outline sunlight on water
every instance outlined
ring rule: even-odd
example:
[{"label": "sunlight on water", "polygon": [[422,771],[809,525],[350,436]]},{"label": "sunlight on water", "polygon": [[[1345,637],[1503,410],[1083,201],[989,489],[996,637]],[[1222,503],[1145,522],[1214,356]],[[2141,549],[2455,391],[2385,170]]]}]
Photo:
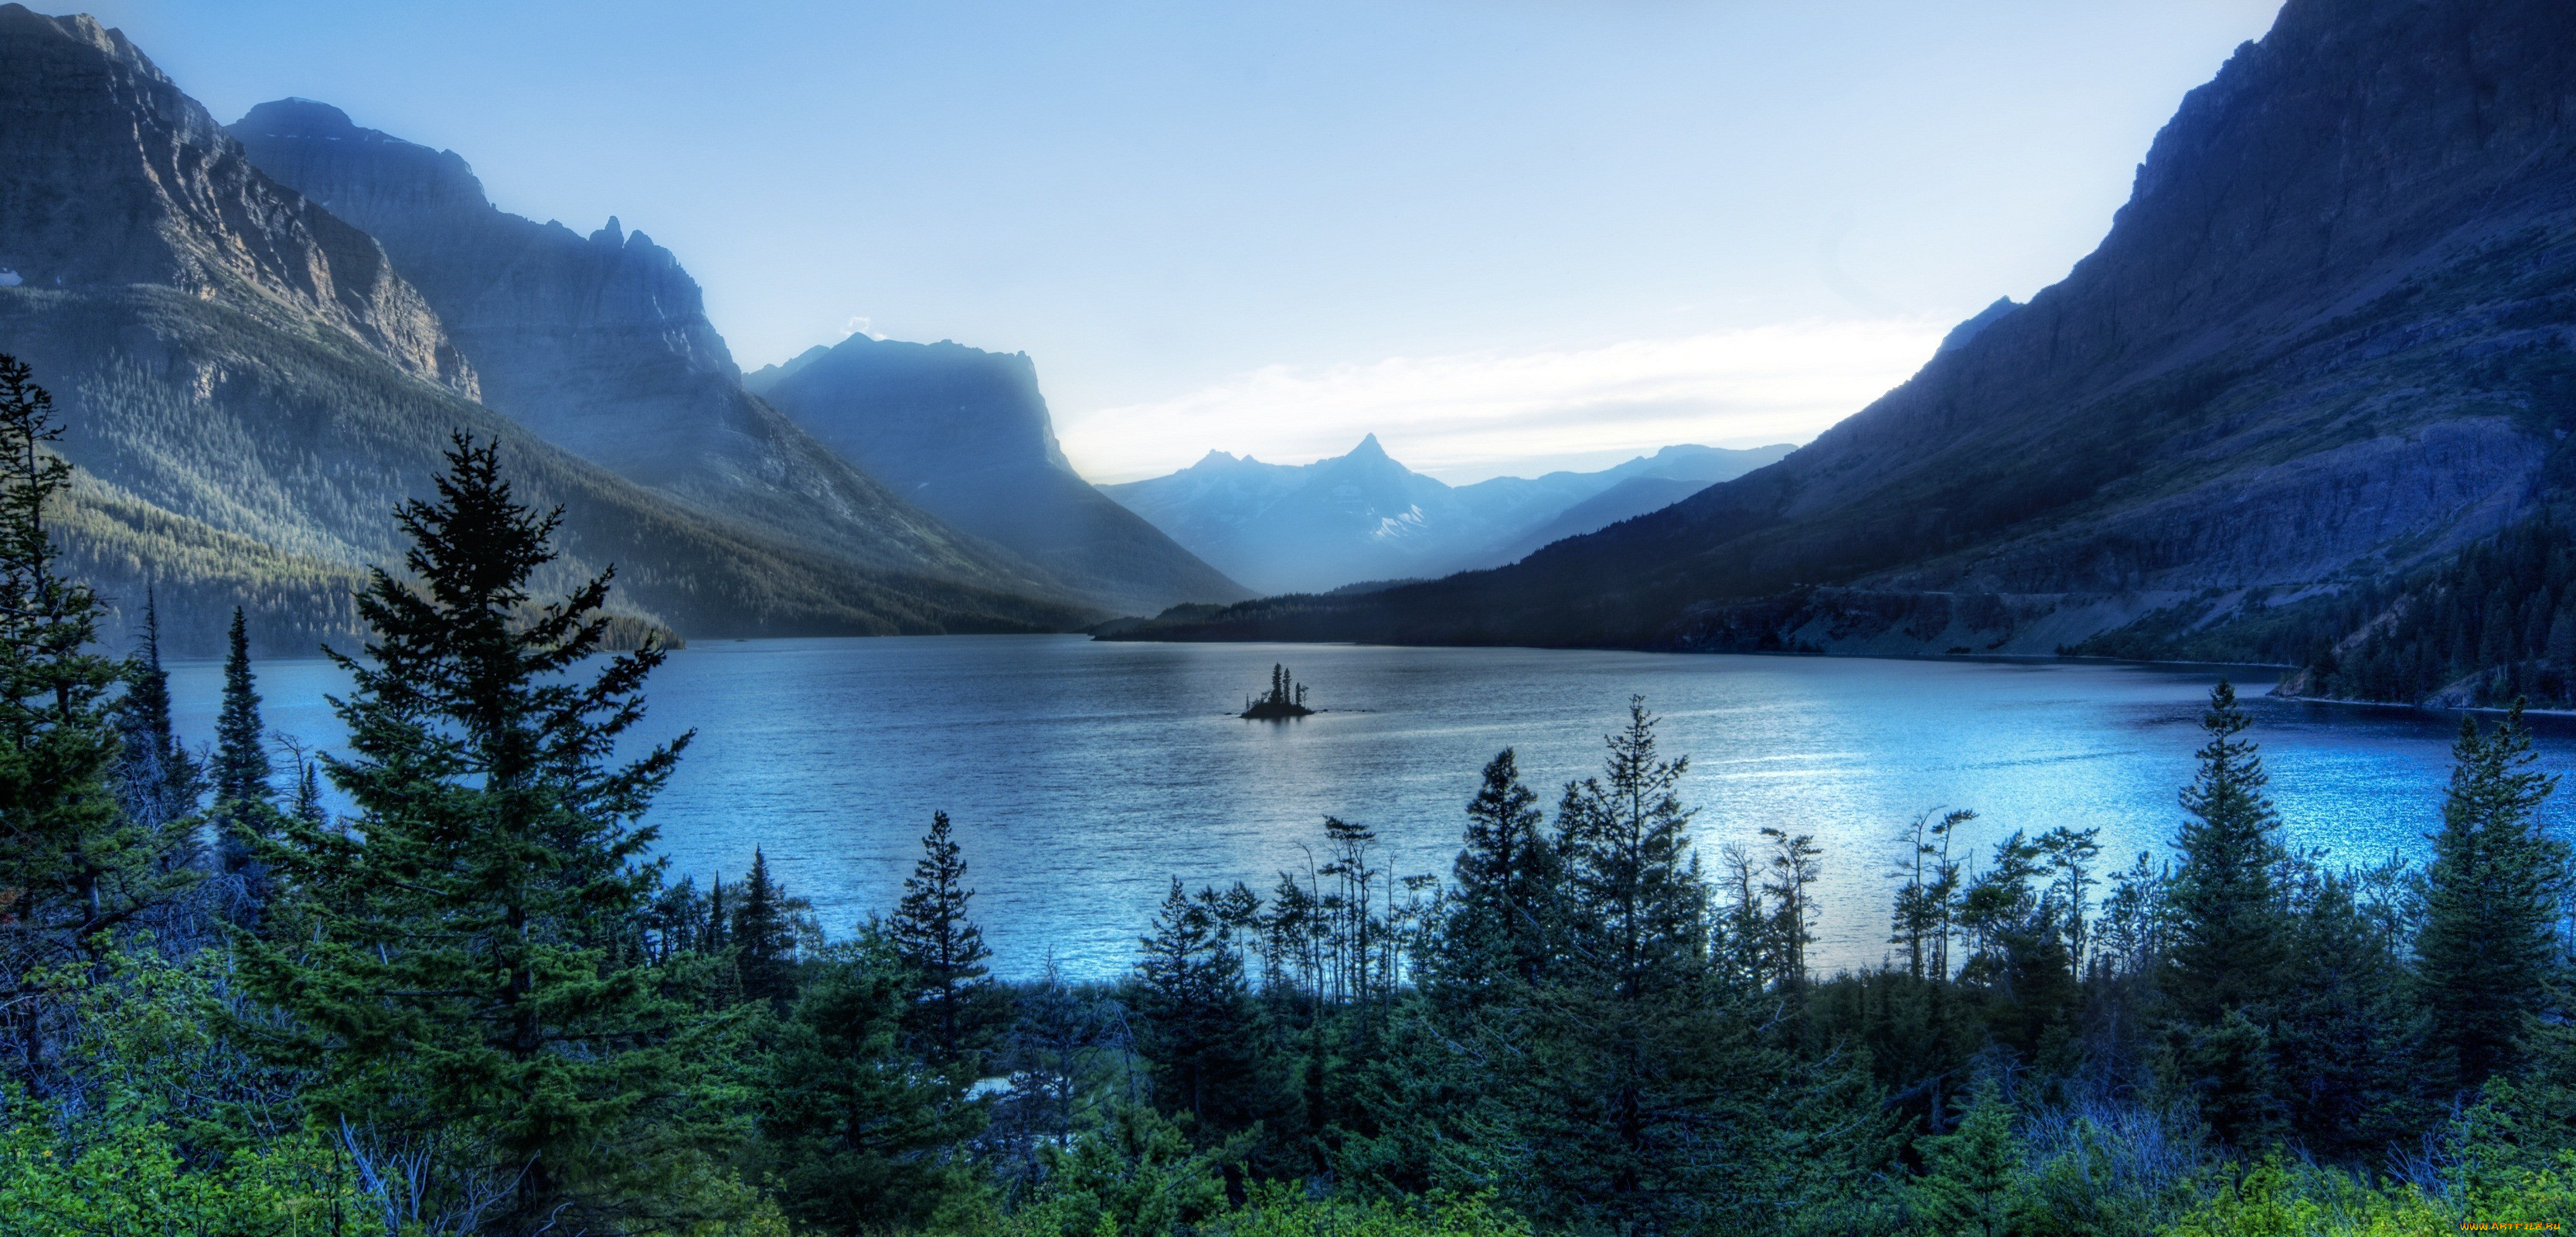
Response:
[{"label": "sunlight on water", "polygon": [[[1283,867],[1305,871],[1325,814],[1376,827],[1393,873],[1446,873],[1481,764],[1503,745],[1518,747],[1525,776],[1551,807],[1562,781],[1597,771],[1603,733],[1620,722],[1632,691],[1660,713],[1665,750],[1689,756],[1701,847],[1756,842],[1762,825],[1816,834],[1827,849],[1818,957],[1831,966],[1881,957],[1896,829],[1927,808],[1972,807],[1982,815],[1967,841],[2062,825],[2100,828],[2106,869],[2146,850],[2164,857],[2198,740],[2196,720],[2215,669],[1675,655],[1494,649],[1107,644],[1070,636],[715,642],[677,652],[652,686],[650,731],[662,738],[694,726],[699,736],[653,813],[673,875],[741,874],[756,844],[835,933],[893,904],[934,808],[952,814],[979,892],[975,907],[1004,975],[1028,975],[1051,948],[1078,974],[1123,969],[1170,879],[1270,887]],[[2419,853],[2437,816],[2454,716],[2253,699],[2250,704],[2291,840],[2353,863]],[[325,662],[296,660],[258,666],[271,727],[325,745],[340,735],[319,695],[345,686]],[[1229,714],[1285,661],[1328,712],[1290,723],[1247,723]],[[209,738],[221,675],[211,662],[173,666],[180,726],[193,743]],[[2541,747],[2552,772],[2576,763],[2576,730],[2545,723]]]}]

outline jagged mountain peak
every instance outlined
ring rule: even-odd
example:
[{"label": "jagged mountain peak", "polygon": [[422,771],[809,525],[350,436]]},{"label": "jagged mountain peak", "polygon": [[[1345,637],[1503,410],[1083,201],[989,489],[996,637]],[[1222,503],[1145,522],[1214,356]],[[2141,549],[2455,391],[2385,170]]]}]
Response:
[{"label": "jagged mountain peak", "polygon": [[256,170],[237,142],[123,35],[86,16],[52,18],[10,3],[0,7],[0,130],[0,161],[13,191],[0,196],[0,268],[16,272],[22,284],[62,289],[107,289],[143,284],[171,287],[275,321],[343,337],[393,362],[407,374],[471,394],[475,378],[416,289],[400,276],[374,239]]}]

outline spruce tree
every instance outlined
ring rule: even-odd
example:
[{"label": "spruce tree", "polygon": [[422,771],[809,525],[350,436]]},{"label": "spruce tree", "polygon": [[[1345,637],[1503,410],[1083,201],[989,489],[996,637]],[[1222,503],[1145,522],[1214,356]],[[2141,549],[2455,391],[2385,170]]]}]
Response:
[{"label": "spruce tree", "polygon": [[968,1197],[976,1178],[960,1148],[982,1128],[981,1111],[964,1100],[965,1081],[922,1069],[901,1047],[901,1025],[911,1005],[912,975],[889,942],[871,931],[856,942],[833,947],[820,959],[778,1035],[759,1094],[761,1139],[754,1152],[784,1211],[807,1232],[846,1234],[921,1230],[948,1200]]},{"label": "spruce tree", "polygon": [[920,840],[924,852],[904,886],[906,892],[888,925],[888,935],[902,959],[915,970],[922,986],[914,1027],[929,1058],[944,1065],[965,1061],[986,1046],[988,993],[986,961],[992,956],[968,914],[973,891],[964,884],[967,868],[945,812],[935,812],[930,831]]},{"label": "spruce tree", "polygon": [[1247,1122],[1260,1106],[1255,1079],[1253,1016],[1241,958],[1213,888],[1191,898],[1176,876],[1148,935],[1142,939],[1137,1012],[1142,1016],[1145,1054],[1153,1064],[1156,1102],[1165,1109],[1189,1112],[1211,1129],[1233,1129]]},{"label": "spruce tree", "polygon": [[2174,875],[2171,971],[2166,987],[2184,1018],[2197,1027],[2214,1025],[2230,1010],[2257,1005],[2274,991],[2291,925],[2273,875],[2284,854],[2277,837],[2279,820],[2263,790],[2267,782],[2256,743],[2241,737],[2252,723],[2238,705],[2232,685],[2222,680],[2213,690],[2202,724],[2208,740],[2200,751],[2197,778],[2180,796],[2188,815],[2179,834],[2180,863]]},{"label": "spruce tree", "polygon": [[[115,784],[120,755],[116,693],[131,678],[130,665],[94,651],[104,607],[88,587],[65,578],[46,518],[47,506],[71,483],[72,467],[47,445],[60,437],[47,392],[33,383],[29,366],[0,355],[0,892],[13,927],[1,966],[20,985],[46,963],[102,944],[102,935],[181,887],[188,877],[165,861],[186,839],[183,824],[154,827],[121,811]],[[42,1040],[32,1032],[39,1005],[30,992],[8,1008],[21,1025],[20,1048],[30,1054]]]},{"label": "spruce tree", "polygon": [[2557,780],[2534,769],[2537,760],[2519,702],[2499,725],[2482,735],[2473,719],[2463,719],[2433,860],[2424,873],[2424,922],[2416,941],[2418,984],[2436,1070],[2444,1087],[2463,1091],[2520,1066],[2531,1031],[2550,1009],[2552,988],[2564,961],[2555,936],[2562,882],[2568,870],[2568,847],[2545,832],[2538,813]]},{"label": "spruce tree", "polygon": [[[178,741],[172,720],[168,676],[159,657],[157,601],[147,590],[141,642],[127,669],[124,692],[115,708],[120,750],[116,796],[129,822],[158,831],[196,811],[204,780],[198,760]],[[176,865],[192,861],[191,848],[179,847],[165,858]]]},{"label": "spruce tree", "polygon": [[285,840],[261,848],[302,897],[285,909],[300,930],[242,944],[243,970],[258,993],[293,1015],[302,1039],[281,1047],[319,1074],[303,1099],[317,1115],[390,1139],[435,1136],[442,1171],[511,1186],[485,1222],[496,1233],[609,1228],[711,1121],[696,1025],[658,968],[620,962],[658,886],[658,866],[642,862],[654,830],[636,823],[689,736],[613,764],[615,743],[644,719],[640,687],[664,656],[656,646],[590,664],[606,629],[607,573],[542,606],[530,595],[530,577],[552,561],[560,511],[541,515],[516,501],[492,446],[457,437],[432,500],[399,509],[408,579],[375,568],[357,603],[374,634],[361,657],[326,650],[354,685],[334,706],[348,730],[349,756],[323,758],[330,776],[358,813],[346,833],[288,819]]},{"label": "spruce tree", "polygon": [[237,883],[244,915],[255,916],[269,896],[267,867],[255,857],[262,841],[277,832],[275,793],[269,781],[273,771],[260,710],[261,703],[250,664],[244,611],[237,605],[230,621],[222,697],[216,728],[216,742],[210,766],[219,871]]},{"label": "spruce tree", "polygon": [[1549,963],[1560,865],[1556,849],[1544,831],[1536,795],[1520,782],[1514,750],[1505,748],[1484,767],[1480,789],[1468,805],[1464,845],[1453,866],[1455,884],[1448,897],[1448,911],[1438,933],[1427,988],[1433,999],[1450,1008],[1482,1005],[1540,982]]},{"label": "spruce tree", "polygon": [[271,803],[275,795],[269,780],[274,770],[266,748],[265,732],[260,713],[261,701],[250,664],[245,612],[237,605],[230,622],[224,680],[211,773],[216,803]]},{"label": "spruce tree", "polygon": [[2026,1148],[2014,1128],[2014,1114],[1991,1085],[1980,1088],[1973,1103],[1954,1133],[1931,1140],[1924,1174],[1912,1187],[1912,1207],[1922,1231],[1952,1237],[2002,1237],[2022,1231],[2022,1219],[2028,1205],[2029,1175]]},{"label": "spruce tree", "polygon": [[794,914],[798,904],[769,875],[764,853],[756,847],[754,863],[744,884],[742,900],[733,913],[731,931],[726,940],[735,950],[742,995],[745,999],[771,1002],[782,1006],[795,996],[797,932]]}]

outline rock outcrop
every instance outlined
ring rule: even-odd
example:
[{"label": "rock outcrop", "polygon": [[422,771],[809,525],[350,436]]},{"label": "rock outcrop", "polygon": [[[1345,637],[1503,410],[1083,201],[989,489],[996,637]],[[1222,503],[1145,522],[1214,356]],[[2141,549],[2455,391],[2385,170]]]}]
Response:
[{"label": "rock outcrop", "polygon": [[817,439],[895,489],[904,499],[1033,561],[1088,599],[1132,613],[1154,613],[1177,603],[1237,601],[1249,591],[1076,474],[1059,448],[1030,357],[988,352],[945,341],[927,345],[855,336],[832,348],[819,348],[749,376],[750,385]]},{"label": "rock outcrop", "polygon": [[801,544],[872,568],[937,574],[990,587],[1061,591],[1046,573],[923,515],[746,391],[726,345],[704,313],[701,291],[670,252],[614,220],[585,236],[555,222],[541,224],[496,208],[463,158],[356,125],[336,107],[289,98],[259,105],[230,128],[262,171],[380,239],[400,272],[421,290],[481,377],[481,400],[558,446],[628,477]]}]

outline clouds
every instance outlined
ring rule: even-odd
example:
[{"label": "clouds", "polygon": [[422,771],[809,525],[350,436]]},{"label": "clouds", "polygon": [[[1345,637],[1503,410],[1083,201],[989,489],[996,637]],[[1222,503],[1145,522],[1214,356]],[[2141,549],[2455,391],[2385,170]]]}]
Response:
[{"label": "clouds", "polygon": [[1596,467],[1677,442],[1729,447],[1805,441],[1901,382],[1928,358],[1949,324],[1905,317],[1849,321],[1808,321],[1565,350],[1407,357],[1306,369],[1272,365],[1169,400],[1105,408],[1065,417],[1059,428],[1065,451],[1086,476],[1099,481],[1131,480],[1183,468],[1211,448],[1292,464],[1345,452],[1366,433],[1377,433],[1390,453],[1413,468],[1456,483],[1507,473],[1529,475],[1559,467]]}]

